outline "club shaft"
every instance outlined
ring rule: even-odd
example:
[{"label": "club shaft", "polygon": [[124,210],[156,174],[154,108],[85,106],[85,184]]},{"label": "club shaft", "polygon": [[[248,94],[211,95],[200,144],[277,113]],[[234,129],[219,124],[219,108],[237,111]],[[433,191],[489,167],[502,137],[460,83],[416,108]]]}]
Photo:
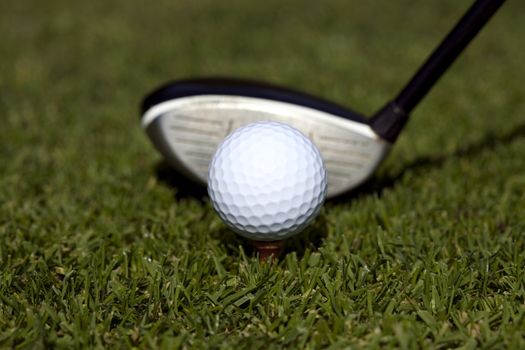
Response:
[{"label": "club shaft", "polygon": [[408,115],[416,105],[417,105],[475,36],[502,4],[506,0],[477,0],[455,26],[402,90],[394,100],[396,106]]}]

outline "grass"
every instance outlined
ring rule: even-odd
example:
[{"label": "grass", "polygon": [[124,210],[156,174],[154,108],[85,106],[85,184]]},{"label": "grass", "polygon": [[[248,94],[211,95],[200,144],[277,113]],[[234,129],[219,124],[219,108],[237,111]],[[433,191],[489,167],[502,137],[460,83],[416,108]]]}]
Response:
[{"label": "grass", "polygon": [[525,139],[523,79],[524,4],[509,1],[418,109],[385,164],[368,184],[352,195],[328,203],[313,230],[290,243],[279,264],[259,264],[248,245],[225,229],[205,198],[189,194],[172,177],[140,128],[137,107],[143,94],[165,80],[197,75],[231,75],[271,81],[319,94],[369,114],[394,94],[470,2],[466,1],[327,1],[306,3],[300,0],[252,2],[238,0],[164,1],[146,6],[139,1],[87,2],[5,0],[0,5],[0,122],[0,347],[5,348],[178,348],[457,348],[525,348]]}]

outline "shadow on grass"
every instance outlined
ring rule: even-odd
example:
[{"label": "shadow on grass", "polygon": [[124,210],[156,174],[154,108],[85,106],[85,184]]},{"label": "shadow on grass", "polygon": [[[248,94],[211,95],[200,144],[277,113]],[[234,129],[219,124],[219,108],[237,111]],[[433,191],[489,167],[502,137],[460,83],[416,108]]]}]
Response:
[{"label": "shadow on grass", "polygon": [[472,144],[464,146],[449,154],[445,154],[418,158],[408,164],[399,172],[390,176],[379,178],[372,178],[364,184],[356,189],[330,200],[330,203],[339,203],[348,202],[362,195],[376,194],[380,196],[384,190],[394,187],[404,176],[409,171],[421,172],[431,168],[439,168],[448,160],[452,157],[459,158],[468,158],[476,155],[484,151],[493,149],[499,146],[509,144],[518,139],[525,137],[525,124],[517,126],[511,131],[503,135],[496,135],[490,133],[480,140]]},{"label": "shadow on grass", "polygon": [[298,258],[301,258],[308,251],[316,251],[321,246],[323,241],[328,236],[328,223],[323,209],[313,223],[309,225],[307,229],[299,234],[287,240],[285,247],[283,251],[283,256],[290,253],[296,253]]},{"label": "shadow on grass", "polygon": [[[323,240],[327,235],[327,222],[325,214],[322,211],[319,216],[300,234],[289,239],[285,240],[285,244],[281,253],[281,258],[290,253],[294,253],[300,258],[308,251],[316,251],[321,245]],[[219,230],[212,233],[212,237],[221,241],[228,255],[235,256],[240,255],[240,248],[244,251],[247,256],[256,256],[257,253],[253,242],[245,239],[226,227],[224,227]]]},{"label": "shadow on grass", "polygon": [[207,194],[206,187],[190,180],[189,179],[173,169],[166,161],[163,160],[158,162],[155,168],[156,178],[162,183],[175,190],[175,199],[195,198],[203,202]]}]

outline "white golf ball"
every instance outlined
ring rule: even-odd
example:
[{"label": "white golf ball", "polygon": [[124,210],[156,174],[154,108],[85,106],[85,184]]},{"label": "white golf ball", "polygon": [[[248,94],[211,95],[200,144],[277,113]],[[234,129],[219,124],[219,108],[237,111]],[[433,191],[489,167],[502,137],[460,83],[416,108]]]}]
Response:
[{"label": "white golf ball", "polygon": [[310,139],[296,129],[284,123],[268,121],[261,121],[246,125],[234,131],[219,145],[210,164],[208,176],[208,192],[215,210],[226,224],[237,233],[247,238],[258,241],[271,241],[285,239],[298,233],[306,227],[318,213],[325,199],[327,188],[327,175],[320,152]]}]

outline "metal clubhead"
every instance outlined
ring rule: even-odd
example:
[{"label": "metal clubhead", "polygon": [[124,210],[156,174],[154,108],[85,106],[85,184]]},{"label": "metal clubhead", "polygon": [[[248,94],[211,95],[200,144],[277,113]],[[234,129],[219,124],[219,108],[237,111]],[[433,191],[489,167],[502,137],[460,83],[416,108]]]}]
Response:
[{"label": "metal clubhead", "polygon": [[324,159],[328,174],[328,196],[333,197],[343,193],[357,186],[366,180],[381,162],[390,148],[390,143],[378,136],[371,128],[366,119],[351,111],[330,103],[304,94],[267,85],[236,80],[224,80],[208,79],[178,82],[156,92],[155,96],[170,95],[169,99],[162,102],[150,102],[145,104],[142,124],[156,147],[163,155],[170,165],[186,176],[201,184],[206,184],[209,163],[219,143],[231,132],[242,125],[261,120],[270,120],[286,123],[302,131],[318,146]]}]

